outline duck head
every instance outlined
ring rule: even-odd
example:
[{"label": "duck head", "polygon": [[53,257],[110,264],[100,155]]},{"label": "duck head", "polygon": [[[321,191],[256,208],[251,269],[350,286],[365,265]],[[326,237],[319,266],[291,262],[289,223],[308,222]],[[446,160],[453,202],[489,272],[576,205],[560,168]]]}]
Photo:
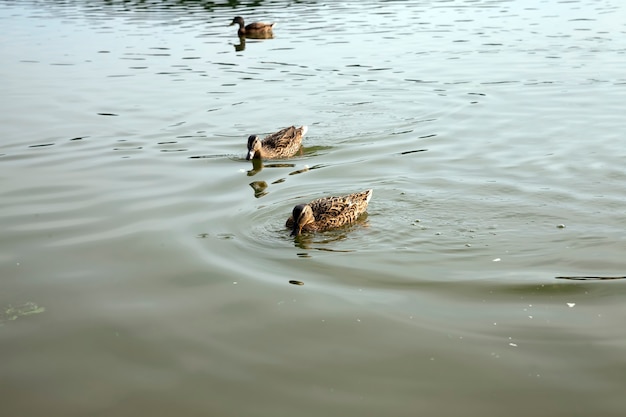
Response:
[{"label": "duck head", "polygon": [[241,27],[245,26],[244,25],[244,21],[242,17],[240,16],[238,16],[233,19],[234,20],[230,23],[229,27],[230,26],[237,24]]},{"label": "duck head", "polygon": [[247,146],[248,151],[246,156],[246,160],[254,159],[261,159],[261,152],[262,144],[260,140],[257,135],[250,135],[248,139]]},{"label": "duck head", "polygon": [[293,229],[291,235],[296,236],[300,235],[304,226],[315,221],[314,215],[312,210],[310,206],[305,204],[301,204],[294,207],[292,213],[294,221],[293,224]]}]

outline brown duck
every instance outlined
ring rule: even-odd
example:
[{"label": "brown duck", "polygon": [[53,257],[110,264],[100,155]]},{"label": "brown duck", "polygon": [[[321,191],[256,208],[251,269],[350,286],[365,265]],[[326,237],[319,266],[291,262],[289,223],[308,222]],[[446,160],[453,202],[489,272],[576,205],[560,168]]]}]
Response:
[{"label": "brown duck", "polygon": [[302,142],[302,138],[308,130],[307,126],[302,126],[298,128],[294,126],[290,126],[267,136],[262,140],[256,135],[249,136],[247,146],[248,150],[246,160],[255,159],[274,159],[287,158],[295,155],[300,149]]},{"label": "brown duck", "polygon": [[255,22],[245,25],[244,20],[241,16],[236,16],[233,20],[229,26],[237,24],[239,25],[238,34],[239,37],[262,38],[267,38],[271,37],[273,27],[276,23]]},{"label": "brown duck", "polygon": [[362,192],[342,196],[326,197],[317,199],[312,201],[307,204],[301,204],[294,207],[292,214],[286,221],[286,227],[293,229],[291,235],[295,236],[299,235],[303,232],[310,232],[323,231],[355,222],[359,216],[367,210],[368,203],[372,196],[374,190],[370,189]]}]

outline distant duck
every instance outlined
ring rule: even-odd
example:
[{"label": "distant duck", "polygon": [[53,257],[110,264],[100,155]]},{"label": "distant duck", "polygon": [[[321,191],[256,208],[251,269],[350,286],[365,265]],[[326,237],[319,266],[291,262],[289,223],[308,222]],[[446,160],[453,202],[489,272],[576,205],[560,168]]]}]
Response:
[{"label": "distant duck", "polygon": [[367,210],[368,203],[372,196],[374,190],[370,189],[359,193],[355,193],[343,196],[329,197],[320,198],[312,201],[307,204],[301,204],[294,207],[292,214],[286,222],[286,227],[293,229],[291,235],[295,236],[299,235],[303,232],[310,232],[323,231],[355,222],[359,216]]},{"label": "distant duck", "polygon": [[237,24],[239,25],[238,34],[240,37],[261,38],[268,38],[272,37],[272,30],[275,23],[255,22],[245,25],[244,20],[241,16],[236,16],[233,20],[229,26]]},{"label": "distant duck", "polygon": [[302,142],[302,138],[308,130],[307,126],[302,126],[298,128],[291,126],[269,135],[262,140],[256,135],[249,136],[247,144],[248,150],[246,160],[255,159],[272,159],[287,158],[295,155],[301,147]]}]

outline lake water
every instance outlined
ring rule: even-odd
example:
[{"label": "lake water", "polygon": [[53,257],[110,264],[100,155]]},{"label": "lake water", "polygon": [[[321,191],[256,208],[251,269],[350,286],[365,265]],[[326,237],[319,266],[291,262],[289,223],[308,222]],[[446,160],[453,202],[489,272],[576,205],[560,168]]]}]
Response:
[{"label": "lake water", "polygon": [[[0,383],[3,414],[30,416],[321,416],[622,416],[626,407],[626,282],[626,168],[626,19],[626,6],[621,0],[401,1],[311,1],[229,2],[229,6],[199,1],[5,1],[0,1],[0,42],[2,90],[0,105]],[[353,226],[294,240],[283,225],[293,206],[318,197],[359,191],[374,188],[367,216]],[[244,159],[247,135],[264,135],[293,124],[309,126],[302,156],[255,166]],[[229,21],[239,14],[247,20],[277,21],[273,39],[240,41]]]}]

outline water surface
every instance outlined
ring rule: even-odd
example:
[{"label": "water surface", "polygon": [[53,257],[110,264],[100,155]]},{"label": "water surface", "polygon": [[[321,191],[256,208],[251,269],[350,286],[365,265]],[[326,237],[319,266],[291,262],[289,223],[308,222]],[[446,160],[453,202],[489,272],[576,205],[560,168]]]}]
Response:
[{"label": "water surface", "polygon": [[[23,2],[0,1],[3,96],[0,102],[0,283],[0,383],[5,411],[21,415],[244,415],[248,416],[515,415],[619,416],[623,414],[626,335],[623,325],[626,184],[623,104],[626,97],[625,7],[618,1],[455,1],[265,2],[225,6],[199,2]],[[367,216],[354,226],[294,240],[282,226],[294,205],[322,196],[369,189],[375,189]],[[284,161],[268,161],[256,167],[244,159],[246,138],[253,133],[263,135],[292,124],[309,125],[303,155]],[[236,16],[277,22],[273,39],[240,41],[228,23]]]}]

